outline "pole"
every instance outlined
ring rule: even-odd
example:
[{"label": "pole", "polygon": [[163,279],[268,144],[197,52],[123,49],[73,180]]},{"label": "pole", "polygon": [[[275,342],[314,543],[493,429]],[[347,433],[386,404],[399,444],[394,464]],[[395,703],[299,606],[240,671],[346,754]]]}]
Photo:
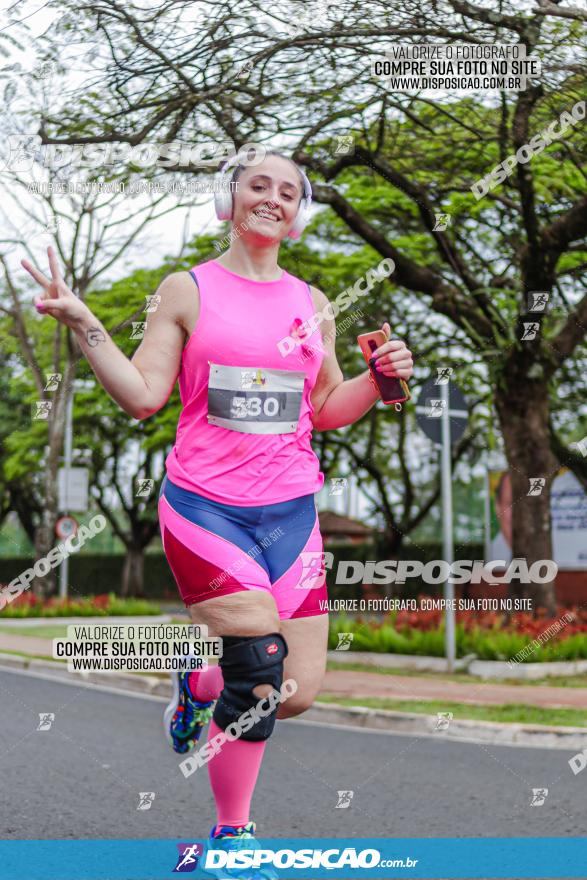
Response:
[{"label": "pole", "polygon": [[485,558],[483,562],[487,562],[491,557],[491,523],[490,500],[490,481],[489,462],[486,466],[484,485],[484,554]]},{"label": "pole", "polygon": [[[64,438],[64,456],[65,510],[61,512],[66,515],[69,513],[68,503],[69,497],[69,483],[72,461],[73,429],[73,404],[74,388],[72,382],[66,406],[66,414]],[[68,577],[69,559],[66,554],[60,566],[60,573],[59,594],[60,598],[66,598],[68,594]]]},{"label": "pole", "polygon": [[345,504],[345,515],[347,518],[351,516],[351,508],[352,484],[352,474],[347,481],[346,493]]},{"label": "pole", "polygon": [[[449,566],[453,563],[454,548],[453,543],[453,521],[450,424],[449,409],[449,382],[440,385],[442,403],[441,426],[441,485],[442,507],[443,537],[443,557]],[[454,584],[446,580],[444,587],[444,597],[446,601],[445,618],[445,648],[449,672],[454,672],[456,655],[454,599]]]}]

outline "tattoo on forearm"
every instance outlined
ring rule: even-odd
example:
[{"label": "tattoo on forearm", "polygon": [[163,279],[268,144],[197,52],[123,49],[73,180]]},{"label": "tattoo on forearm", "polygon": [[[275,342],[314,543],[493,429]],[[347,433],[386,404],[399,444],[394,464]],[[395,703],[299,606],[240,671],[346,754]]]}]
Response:
[{"label": "tattoo on forearm", "polygon": [[100,342],[104,342],[106,338],[105,333],[98,327],[94,326],[89,328],[86,332],[86,337],[89,347],[96,347]]}]

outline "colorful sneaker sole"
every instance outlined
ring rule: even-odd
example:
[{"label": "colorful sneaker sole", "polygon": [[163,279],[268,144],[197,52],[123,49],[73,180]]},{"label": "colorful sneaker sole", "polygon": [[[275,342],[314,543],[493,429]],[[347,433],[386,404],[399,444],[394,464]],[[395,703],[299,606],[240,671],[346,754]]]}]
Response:
[{"label": "colorful sneaker sole", "polygon": [[[173,690],[171,699],[164,712],[163,725],[166,739],[171,748],[178,754],[185,754],[193,749],[200,737],[203,728],[213,715],[215,701],[204,703],[198,703],[191,699],[185,691],[185,687],[182,683],[180,670],[171,672]],[[183,689],[183,705],[190,700],[194,713],[193,725],[179,736],[172,728],[173,719],[182,704],[180,697]]]}]

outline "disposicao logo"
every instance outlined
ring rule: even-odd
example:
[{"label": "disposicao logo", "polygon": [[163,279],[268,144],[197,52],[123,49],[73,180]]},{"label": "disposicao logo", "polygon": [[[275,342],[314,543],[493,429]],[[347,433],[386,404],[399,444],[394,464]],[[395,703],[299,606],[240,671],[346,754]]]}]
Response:
[{"label": "disposicao logo", "polygon": [[177,863],[173,871],[175,873],[182,873],[193,872],[197,866],[199,857],[203,855],[203,844],[195,843],[179,843],[177,845],[179,852]]}]

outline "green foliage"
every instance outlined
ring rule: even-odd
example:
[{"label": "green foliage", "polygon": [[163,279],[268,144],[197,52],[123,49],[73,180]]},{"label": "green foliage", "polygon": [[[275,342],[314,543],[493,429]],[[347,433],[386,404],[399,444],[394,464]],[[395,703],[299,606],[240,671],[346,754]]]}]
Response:
[{"label": "green foliage", "polygon": [[[444,626],[436,630],[425,631],[403,627],[400,632],[394,626],[396,614],[389,615],[390,623],[378,624],[351,619],[343,614],[331,619],[328,646],[331,651],[338,645],[338,633],[354,633],[350,651],[445,657]],[[530,636],[501,630],[497,628],[489,630],[478,628],[466,631],[462,624],[456,624],[456,648],[458,657],[475,654],[482,660],[509,661],[534,641]],[[520,662],[530,663],[587,659],[587,637],[583,634],[576,634],[566,638],[554,638],[530,652]]]}]

